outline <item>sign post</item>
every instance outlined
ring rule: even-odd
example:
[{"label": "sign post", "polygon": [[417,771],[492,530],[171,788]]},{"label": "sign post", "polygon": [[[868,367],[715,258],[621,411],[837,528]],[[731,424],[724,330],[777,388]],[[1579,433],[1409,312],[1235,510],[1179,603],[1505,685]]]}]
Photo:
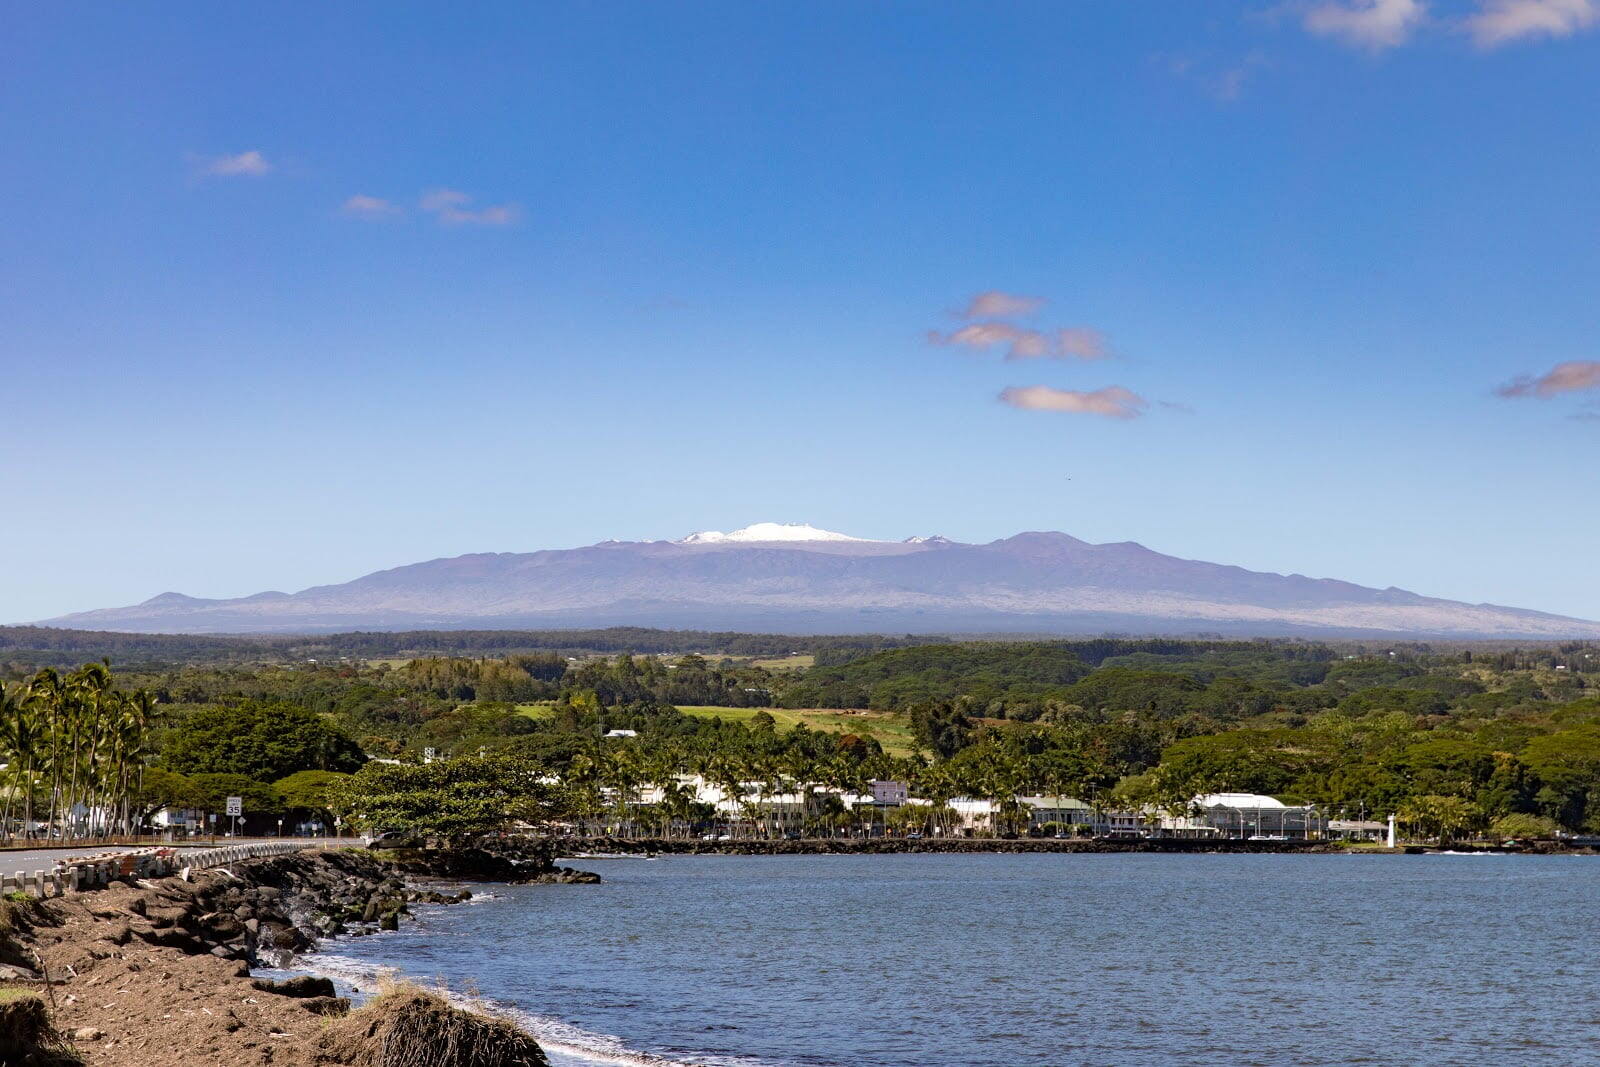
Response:
[{"label": "sign post", "polygon": [[242,813],[242,796],[228,796],[226,800],[226,813],[233,821],[233,834],[237,837],[238,829],[238,820]]}]

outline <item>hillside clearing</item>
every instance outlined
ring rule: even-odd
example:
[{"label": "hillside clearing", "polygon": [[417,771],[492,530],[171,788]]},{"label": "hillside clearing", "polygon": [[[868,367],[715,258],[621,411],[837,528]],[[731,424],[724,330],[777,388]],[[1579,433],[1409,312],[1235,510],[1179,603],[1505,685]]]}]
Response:
[{"label": "hillside clearing", "polygon": [[803,722],[810,729],[835,733],[852,733],[876,739],[888,754],[899,756],[909,755],[913,747],[913,736],[908,722],[902,717],[891,713],[860,709],[797,709],[709,706],[680,706],[679,710],[686,715],[703,718],[719,718],[729,721],[746,723],[763,712],[771,716],[779,732],[786,732]]}]

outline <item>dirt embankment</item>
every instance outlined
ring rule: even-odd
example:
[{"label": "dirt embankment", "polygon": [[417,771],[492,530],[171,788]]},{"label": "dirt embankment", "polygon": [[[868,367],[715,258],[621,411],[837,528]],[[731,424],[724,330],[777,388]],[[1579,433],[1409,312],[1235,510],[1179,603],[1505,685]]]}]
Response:
[{"label": "dirt embankment", "polygon": [[[143,1067],[200,1062],[208,1067],[310,1067],[333,1064],[537,1067],[545,1061],[527,1034],[413,990],[382,997],[356,1012],[321,978],[279,985],[251,980],[250,965],[279,965],[325,936],[395,927],[414,902],[447,902],[454,897],[406,884],[397,866],[367,852],[343,850],[297,853],[194,874],[192,882],[174,878],[111,887],[43,902],[5,902],[0,927],[0,1001],[42,999],[60,1044],[47,1034],[18,1038],[18,1050],[0,1057],[6,1065],[80,1062],[95,1067]],[[30,1006],[15,1014],[32,1025],[37,1010]]]}]

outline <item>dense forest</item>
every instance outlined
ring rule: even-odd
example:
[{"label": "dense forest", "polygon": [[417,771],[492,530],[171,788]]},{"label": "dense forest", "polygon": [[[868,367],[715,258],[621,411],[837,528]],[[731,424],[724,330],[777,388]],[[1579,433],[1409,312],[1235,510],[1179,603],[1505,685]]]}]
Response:
[{"label": "dense forest", "polygon": [[825,637],[668,630],[628,627],[587,630],[445,630],[351,633],[305,636],[212,636],[114,633],[33,626],[0,626],[0,673],[44,666],[67,668],[88,659],[106,657],[121,665],[182,665],[267,662],[298,663],[309,660],[412,658],[427,655],[498,655],[542,651],[571,655],[616,653],[647,654],[699,653],[738,656],[776,656],[824,652],[852,654],[916,644],[948,642],[949,638],[926,636],[839,635]]},{"label": "dense forest", "polygon": [[[297,818],[329,811],[329,790],[371,758],[418,762],[423,755],[529,760],[582,793],[581,809],[687,772],[718,780],[809,781],[855,787],[874,777],[900,778],[937,803],[963,794],[1001,799],[1029,791],[1078,795],[1097,804],[1179,810],[1192,795],[1227,790],[1265,793],[1353,816],[1397,812],[1414,827],[1434,833],[1600,831],[1600,646],[1581,642],[1548,647],[1323,644],[1313,642],[1150,639],[954,642],[732,635],[710,654],[657,649],[672,636],[658,630],[583,633],[586,643],[637,636],[641,646],[621,651],[529,648],[528,634],[496,635],[521,649],[500,654],[391,656],[408,635],[343,635],[309,640],[341,654],[286,659],[278,646],[252,660],[221,659],[205,638],[188,654],[175,644],[148,661],[116,640],[75,650],[112,659],[117,693],[137,694],[150,710],[138,775],[119,764],[116,781],[124,808],[190,801],[201,807],[247,792],[253,813]],[[7,709],[25,708],[50,686],[22,656],[6,661]],[[15,787],[23,773],[15,729],[0,731]],[[760,657],[809,655],[801,667]],[[716,635],[676,635],[706,646]],[[370,637],[378,650],[351,656]]]}]

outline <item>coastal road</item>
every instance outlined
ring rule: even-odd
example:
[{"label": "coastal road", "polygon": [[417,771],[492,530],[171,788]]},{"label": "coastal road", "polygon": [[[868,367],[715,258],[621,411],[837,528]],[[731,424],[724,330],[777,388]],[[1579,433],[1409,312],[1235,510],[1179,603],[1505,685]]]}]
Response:
[{"label": "coastal road", "polygon": [[19,871],[30,874],[38,870],[50,871],[58,859],[122,850],[105,846],[94,847],[12,850],[0,851],[0,873],[11,874]]}]

